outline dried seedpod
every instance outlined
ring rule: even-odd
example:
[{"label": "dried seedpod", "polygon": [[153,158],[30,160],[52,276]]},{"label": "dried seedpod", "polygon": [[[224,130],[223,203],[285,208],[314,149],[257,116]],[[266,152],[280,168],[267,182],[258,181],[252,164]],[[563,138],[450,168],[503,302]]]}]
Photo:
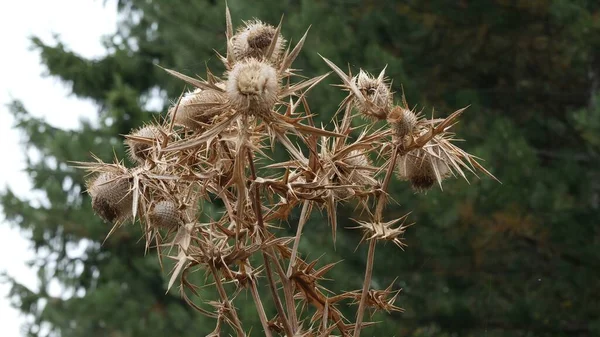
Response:
[{"label": "dried seedpod", "polygon": [[443,159],[436,157],[422,149],[412,151],[404,156],[399,157],[398,164],[398,175],[401,179],[410,181],[412,187],[415,191],[422,192],[431,188],[436,182],[441,185],[442,180],[451,175],[451,171],[447,164]]},{"label": "dried seedpod", "polygon": [[177,206],[175,202],[168,200],[164,200],[156,203],[148,214],[148,219],[149,223],[152,227],[159,228],[163,228],[170,229],[175,228],[182,223],[182,213]]},{"label": "dried seedpod", "polygon": [[88,192],[92,198],[92,206],[95,212],[104,220],[112,223],[125,220],[132,215],[132,209],[133,199],[131,190],[132,188],[132,178],[125,174],[121,175],[110,172],[104,172],[99,174],[96,178],[89,181],[87,185]]},{"label": "dried seedpod", "polygon": [[125,139],[125,143],[128,147],[128,154],[132,161],[143,164],[150,154],[151,149],[155,141],[161,137],[162,137],[163,133],[159,126],[152,125],[146,125],[131,133],[129,138]]},{"label": "dried seedpod", "polygon": [[371,118],[384,119],[389,113],[392,108],[393,102],[393,95],[390,89],[390,85],[385,81],[384,74],[385,68],[377,78],[374,77],[361,69],[357,77],[355,76],[356,86],[362,94],[361,99],[355,98],[354,100],[354,104],[358,111],[365,117]]},{"label": "dried seedpod", "polygon": [[358,150],[352,150],[348,155],[343,161],[348,166],[345,168],[350,170],[346,178],[353,184],[367,186],[374,186],[378,184],[377,180],[373,178],[373,172],[366,168],[373,167],[371,162],[364,151]]},{"label": "dried seedpod", "polygon": [[417,126],[418,118],[415,113],[411,110],[400,106],[395,106],[391,111],[388,117],[388,121],[390,122],[394,137],[399,140],[402,140],[406,136],[412,134]]},{"label": "dried seedpod", "polygon": [[264,23],[258,20],[254,20],[245,23],[245,26],[240,28],[236,34],[232,37],[231,41],[233,53],[236,61],[252,58],[259,59],[266,59],[275,64],[279,59],[285,46],[285,40],[280,34],[275,44],[275,47],[271,55],[266,55],[277,31],[275,27]]},{"label": "dried seedpod", "polygon": [[[174,123],[196,131],[202,131],[205,124],[211,124],[218,115],[223,112],[223,108],[227,101],[227,98],[224,92],[210,89],[201,89],[199,88],[191,92],[186,93],[182,98],[179,103],[172,106],[169,110],[169,115],[172,120],[174,119]],[[218,83],[217,86],[225,89],[225,83]]]},{"label": "dried seedpod", "polygon": [[278,92],[280,83],[276,70],[268,63],[254,59],[249,59],[235,64],[232,70],[228,73],[227,88],[227,94],[230,104],[237,110],[247,115],[267,115],[273,108],[278,99]]}]

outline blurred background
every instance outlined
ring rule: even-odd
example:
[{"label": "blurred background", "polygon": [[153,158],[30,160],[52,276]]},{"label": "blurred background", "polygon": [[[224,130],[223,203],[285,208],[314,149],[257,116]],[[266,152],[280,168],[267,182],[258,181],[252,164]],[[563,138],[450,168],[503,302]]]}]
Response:
[{"label": "blurred background", "polygon": [[[304,48],[294,66],[310,77],[329,71],[317,52],[341,66],[378,73],[385,65],[395,91],[405,91],[409,104],[443,116],[470,104],[456,128],[464,149],[486,160],[483,164],[503,182],[499,184],[490,179],[451,180],[426,194],[415,194],[406,182],[394,181],[391,190],[395,202],[387,211],[389,219],[411,212],[405,252],[390,244],[377,249],[373,286],[403,288],[397,302],[406,312],[372,317],[381,324],[364,330],[363,336],[501,336],[600,336],[600,3],[596,0],[394,1],[320,0],[228,1],[235,27],[255,17],[276,25],[284,13],[283,35],[294,43],[312,25]],[[202,336],[213,330],[213,322],[193,311],[180,299],[176,289],[165,295],[169,268],[162,272],[154,254],[144,255],[139,226],[126,226],[102,244],[110,227],[94,215],[84,185],[84,173],[69,167],[69,161],[89,161],[91,151],[107,162],[125,155],[122,135],[163,113],[185,88],[182,82],[168,76],[156,64],[191,75],[204,75],[207,64],[217,75],[224,70],[213,50],[225,53],[224,1],[122,0],[57,0],[0,3],[1,41],[5,47],[0,64],[2,140],[6,150],[2,171],[3,187],[0,197],[4,220],[0,226],[0,251],[2,336]],[[330,274],[338,289],[351,290],[361,288],[366,254],[356,231],[339,230],[336,246],[332,246],[330,230],[316,214],[306,228],[301,250],[325,263],[343,260]],[[334,75],[309,94],[311,109],[327,124],[343,98]],[[255,325],[252,335],[261,335],[254,307],[243,296],[237,303],[243,320]],[[338,212],[340,228],[350,226],[354,205],[348,204]],[[293,233],[299,215],[295,213],[284,227]]]}]

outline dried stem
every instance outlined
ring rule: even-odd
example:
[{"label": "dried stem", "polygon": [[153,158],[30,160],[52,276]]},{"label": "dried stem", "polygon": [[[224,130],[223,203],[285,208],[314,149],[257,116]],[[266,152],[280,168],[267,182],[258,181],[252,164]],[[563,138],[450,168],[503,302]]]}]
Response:
[{"label": "dried stem", "polygon": [[[282,305],[275,283],[270,265],[270,259],[268,254],[263,250],[261,250],[264,262],[265,270],[272,295],[278,313],[284,327],[285,331],[288,336],[293,336],[293,332]],[[253,204],[256,215],[259,228],[259,234],[264,243],[266,234],[267,234],[262,215],[260,194],[259,185],[254,185],[254,195]],[[248,149],[243,149],[246,150],[250,168],[252,181],[255,181],[257,177],[253,157],[251,151]],[[272,253],[274,251],[270,249]]]},{"label": "dried stem", "polygon": [[377,200],[375,216],[374,218],[376,222],[380,222],[382,219],[382,215],[387,199],[387,189],[396,165],[396,161],[400,150],[399,146],[395,145],[392,156],[390,159],[388,168],[382,186],[378,200]]},{"label": "dried stem", "polygon": [[366,306],[366,302],[368,295],[370,287],[372,275],[374,261],[375,251],[377,241],[373,239],[370,241],[367,259],[367,263],[365,271],[365,275],[363,285],[359,307],[357,312],[357,316],[355,324],[354,337],[360,336],[360,332],[362,327],[362,323]]},{"label": "dried stem", "polygon": [[274,260],[279,276],[283,285],[284,296],[286,303],[287,312],[290,323],[294,332],[298,331],[298,319],[294,300],[293,295],[293,287],[292,283],[289,278],[286,274],[281,264],[277,255],[275,255]]},{"label": "dried stem", "polygon": [[238,337],[244,337],[245,333],[241,325],[241,323],[238,317],[237,312],[231,303],[224,288],[217,270],[213,265],[210,265],[211,270],[214,278],[216,287],[218,291],[219,295],[229,314]]},{"label": "dried stem", "polygon": [[263,329],[265,333],[265,336],[270,337],[272,336],[269,326],[267,317],[258,292],[256,282],[253,280],[250,281],[251,285],[251,290],[252,296],[256,306],[261,322]]},{"label": "dried stem", "polygon": [[306,214],[308,210],[310,201],[305,200],[302,208],[295,238],[291,254],[289,265],[287,270],[287,274],[286,274],[288,278],[291,276],[293,267],[295,263],[297,255],[302,232],[307,219],[306,218]]},{"label": "dried stem", "polygon": [[283,325],[285,331],[287,336],[293,336],[293,332],[284,310],[273,278],[272,271],[270,265],[270,260],[268,254],[264,251],[262,251],[264,261],[265,271],[267,275],[268,280],[270,289],[279,315]]},{"label": "dried stem", "polygon": [[[364,314],[366,307],[366,303],[371,283],[375,252],[377,240],[375,238],[370,240],[364,279],[360,302],[357,312],[357,316],[355,324],[354,337],[360,336]],[[381,222],[383,210],[387,199],[387,191],[395,166],[397,157],[399,153],[399,147],[395,145],[392,156],[390,159],[389,164],[379,197],[377,201],[375,215],[375,222]]]}]

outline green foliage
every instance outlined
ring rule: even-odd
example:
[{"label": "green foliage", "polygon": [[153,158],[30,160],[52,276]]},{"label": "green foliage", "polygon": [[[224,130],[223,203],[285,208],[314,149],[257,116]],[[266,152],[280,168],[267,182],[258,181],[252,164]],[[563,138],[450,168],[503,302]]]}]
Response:
[{"label": "green foliage", "polygon": [[[600,99],[597,94],[600,71],[600,3],[592,0],[478,1],[305,1],[229,2],[235,24],[255,16],[274,24],[285,14],[284,36],[296,42],[312,24],[305,47],[295,64],[309,77],[328,71],[317,52],[340,65],[349,63],[355,73],[359,66],[375,74],[386,65],[396,91],[404,90],[411,105],[419,102],[428,110],[435,105],[438,116],[471,103],[457,130],[467,141],[465,149],[487,159],[486,166],[503,182],[501,186],[488,179],[472,181],[471,186],[452,182],[426,195],[415,195],[404,182],[394,182],[390,191],[398,205],[389,207],[390,219],[412,211],[409,219],[418,223],[407,231],[405,253],[392,246],[377,249],[374,285],[384,288],[395,279],[402,290],[398,303],[406,313],[373,317],[384,322],[363,332],[368,336],[591,336],[600,334],[600,232],[597,225],[600,200]],[[207,1],[154,1],[120,0],[121,19],[119,32],[105,41],[111,53],[100,60],[84,60],[59,42],[48,46],[37,39],[33,41],[51,75],[71,84],[74,95],[94,100],[99,106],[100,126],[83,123],[77,131],[65,131],[30,116],[18,102],[12,105],[18,128],[26,134],[26,147],[39,153],[28,161],[28,170],[35,189],[44,193],[48,202],[41,205],[17,198],[9,189],[0,196],[8,221],[30,232],[38,254],[41,285],[55,278],[75,295],[65,299],[50,297],[44,287],[37,293],[15,283],[12,291],[17,305],[36,319],[30,326],[30,336],[44,335],[38,330],[43,324],[62,336],[204,335],[212,330],[212,322],[187,307],[176,292],[165,294],[168,265],[162,272],[154,255],[144,256],[138,227],[126,226],[101,245],[109,229],[92,212],[82,173],[69,167],[67,162],[88,160],[90,151],[109,162],[115,153],[124,157],[121,135],[158,115],[144,106],[153,87],[174,101],[185,88],[154,64],[191,74],[203,74],[206,63],[223,71],[211,48],[224,46],[224,4]],[[360,288],[366,252],[356,248],[359,238],[349,231],[340,231],[335,249],[322,256],[322,263],[343,260],[330,275],[347,290]],[[342,96],[338,89],[322,84],[308,96],[319,122],[328,123]],[[315,217],[307,226],[304,252],[330,246],[330,230]],[[346,219],[357,216],[350,204],[338,213],[341,228],[352,225]],[[83,242],[87,245],[84,257],[70,257],[68,248]],[[326,83],[338,83],[332,75]]]}]

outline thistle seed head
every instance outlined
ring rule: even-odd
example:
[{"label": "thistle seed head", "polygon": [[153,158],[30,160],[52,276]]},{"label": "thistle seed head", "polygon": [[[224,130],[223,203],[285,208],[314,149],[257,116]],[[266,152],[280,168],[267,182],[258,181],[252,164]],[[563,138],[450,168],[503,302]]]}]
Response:
[{"label": "thistle seed head", "polygon": [[182,214],[175,203],[172,201],[163,200],[156,203],[152,209],[148,214],[148,217],[150,225],[156,228],[163,228],[170,229],[175,228],[182,223]]},{"label": "thistle seed head", "polygon": [[[227,98],[224,93],[214,90],[199,88],[191,92],[185,94],[180,101],[178,106],[174,105],[169,110],[169,117],[173,119],[175,124],[183,126],[193,130],[200,131],[204,130],[202,124],[211,124],[213,120],[222,110],[223,105],[227,102]],[[225,87],[222,83],[220,86]],[[175,107],[178,110],[175,112]]]},{"label": "thistle seed head", "polygon": [[92,198],[92,206],[95,212],[104,220],[108,222],[114,222],[124,220],[132,215],[132,207],[133,199],[131,191],[132,185],[131,177],[124,177],[114,173],[104,172],[99,174],[96,178],[88,182],[88,192]]},{"label": "thistle seed head", "polygon": [[[267,52],[276,32],[276,28],[257,20],[245,22],[245,26],[239,29],[237,33],[232,38],[232,43],[233,51],[236,61],[252,58],[261,59],[265,58]],[[280,35],[276,43],[273,53],[269,58],[268,61],[275,62],[279,59],[285,46],[285,39]]]},{"label": "thistle seed head", "polygon": [[366,101],[355,100],[354,103],[356,107],[363,116],[371,118],[380,118],[389,114],[393,104],[393,96],[389,86],[384,80],[383,76],[376,78],[361,69],[356,79],[356,87],[360,90]]},{"label": "thistle seed head", "polygon": [[254,59],[249,59],[235,64],[232,70],[228,74],[227,89],[227,95],[232,106],[239,111],[249,115],[255,115],[266,114],[271,110],[278,99],[279,81],[276,70],[270,64]]},{"label": "thistle seed head", "polygon": [[418,192],[423,192],[429,189],[437,182],[441,185],[442,180],[448,177],[451,173],[447,163],[442,159],[434,156],[422,149],[418,149],[403,156],[399,157],[398,170],[398,174],[401,179],[410,181],[412,188]]},{"label": "thistle seed head", "polygon": [[352,150],[348,155],[343,161],[350,166],[351,170],[348,175],[348,179],[351,183],[361,185],[368,185],[372,186],[378,183],[372,176],[372,172],[364,168],[371,166],[371,162],[367,156],[363,151],[359,150]]},{"label": "thistle seed head", "polygon": [[147,138],[149,141],[143,141],[135,139],[126,139],[125,143],[128,147],[128,154],[132,161],[142,164],[144,163],[146,159],[150,156],[150,152],[153,145],[150,142],[154,143],[162,135],[161,131],[158,126],[151,125],[147,125],[131,133],[132,136],[143,138]]},{"label": "thistle seed head", "polygon": [[361,167],[367,167],[371,165],[371,163],[369,159],[363,151],[359,150],[354,150],[349,153],[347,157],[343,159],[343,161],[352,166]]},{"label": "thistle seed head", "polygon": [[388,121],[391,125],[394,133],[394,136],[401,140],[404,136],[412,134],[417,124],[418,119],[414,112],[409,109],[398,106],[395,106],[390,112],[388,116]]}]

